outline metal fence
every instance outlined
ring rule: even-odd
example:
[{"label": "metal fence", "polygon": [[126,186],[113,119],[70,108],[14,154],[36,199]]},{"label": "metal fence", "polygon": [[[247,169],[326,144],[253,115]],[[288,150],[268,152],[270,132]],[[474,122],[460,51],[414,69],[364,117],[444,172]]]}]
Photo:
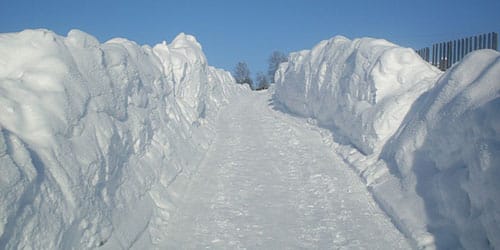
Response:
[{"label": "metal fence", "polygon": [[454,63],[459,61],[467,54],[472,51],[482,49],[489,49],[498,50],[498,33],[492,31],[491,33],[483,34],[445,42],[433,44],[432,49],[428,47],[418,50],[417,53],[425,60],[442,70],[445,70],[451,67]]}]

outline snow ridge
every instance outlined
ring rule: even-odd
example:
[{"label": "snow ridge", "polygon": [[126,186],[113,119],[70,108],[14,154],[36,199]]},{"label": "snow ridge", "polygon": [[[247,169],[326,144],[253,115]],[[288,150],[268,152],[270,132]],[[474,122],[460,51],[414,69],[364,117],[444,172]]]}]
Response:
[{"label": "snow ridge", "polygon": [[380,149],[384,142],[392,135],[403,119],[416,97],[430,88],[440,74],[438,70],[432,67],[419,58],[411,49],[402,48],[384,40],[368,38],[357,39],[352,41],[344,37],[338,36],[329,40],[321,42],[309,51],[303,51],[291,54],[288,63],[282,64],[276,74],[276,99],[283,104],[291,111],[300,115],[317,119],[320,124],[326,127],[335,127],[337,132],[345,137],[365,154],[370,154]]},{"label": "snow ridge", "polygon": [[180,33],[169,46],[165,42],[152,47],[139,45],[126,39],[117,38],[101,44],[94,37],[77,30],[71,30],[65,38],[47,30],[26,30],[21,33],[0,34],[0,185],[0,249],[60,249],[105,247],[110,249],[136,247],[148,249],[161,240],[178,192],[183,188],[183,179],[196,169],[214,136],[213,123],[219,109],[245,88],[235,84],[229,73],[209,66],[199,44],[194,37]]},{"label": "snow ridge", "polygon": [[500,70],[500,53],[489,50],[481,50],[470,54],[444,74],[422,60],[413,50],[399,47],[384,40],[366,38],[351,40],[344,37],[336,37],[320,43],[312,49],[290,54],[288,63],[282,64],[276,74],[276,91],[274,99],[290,111],[301,116],[315,119],[319,125],[330,129],[337,143],[333,143],[333,149],[363,177],[379,204],[393,219],[396,225],[411,239],[417,248],[461,249],[479,249],[500,248],[499,235],[500,201],[498,179],[500,175],[500,139],[499,134],[500,86],[498,82]]}]

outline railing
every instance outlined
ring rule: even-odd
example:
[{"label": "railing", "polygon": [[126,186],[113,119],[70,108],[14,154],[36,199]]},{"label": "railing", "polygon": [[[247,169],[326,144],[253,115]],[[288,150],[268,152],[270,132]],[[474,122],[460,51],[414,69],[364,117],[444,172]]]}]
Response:
[{"label": "railing", "polygon": [[460,61],[469,52],[481,49],[489,49],[498,50],[498,33],[492,31],[491,33],[483,34],[441,43],[433,44],[432,46],[432,50],[428,47],[416,51],[422,58],[443,71],[449,68],[456,62]]}]

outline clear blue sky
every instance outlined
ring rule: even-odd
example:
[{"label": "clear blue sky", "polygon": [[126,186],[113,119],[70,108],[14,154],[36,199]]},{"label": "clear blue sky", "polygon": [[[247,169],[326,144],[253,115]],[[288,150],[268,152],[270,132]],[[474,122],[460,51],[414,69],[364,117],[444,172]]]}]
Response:
[{"label": "clear blue sky", "polygon": [[310,48],[320,41],[336,35],[342,35],[352,38],[369,36],[386,39],[403,46],[417,48],[428,46],[433,43],[491,31],[500,32],[500,0],[423,0],[419,1],[401,0],[285,0],[281,1],[265,0],[228,0],[182,1],[138,0],[134,1],[84,0],[77,1],[65,0],[0,0],[0,32],[15,32],[29,28],[47,28],[65,36],[70,29],[80,29],[95,36],[102,42],[114,37],[124,37],[142,44],[154,45],[164,40],[170,41],[180,32],[195,35],[202,46],[210,64],[231,71],[238,61],[245,61],[249,64],[251,72],[266,71],[268,57],[273,50],[279,50],[286,53]]}]

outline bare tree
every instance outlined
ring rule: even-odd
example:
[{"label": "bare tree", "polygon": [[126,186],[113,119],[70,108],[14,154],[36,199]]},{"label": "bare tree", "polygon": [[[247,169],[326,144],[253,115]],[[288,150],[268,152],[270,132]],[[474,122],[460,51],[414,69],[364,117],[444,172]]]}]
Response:
[{"label": "bare tree", "polygon": [[274,51],[271,55],[268,60],[269,65],[268,70],[268,76],[271,83],[273,83],[275,82],[274,77],[276,72],[279,67],[280,64],[284,62],[287,62],[288,60],[287,56],[282,52],[278,51]]},{"label": "bare tree", "polygon": [[260,72],[258,72],[256,76],[256,81],[257,85],[256,90],[268,89],[269,87],[269,82],[267,77],[264,73]]},{"label": "bare tree", "polygon": [[246,63],[244,62],[238,62],[234,70],[234,77],[237,83],[244,84],[249,84],[251,88],[253,84],[253,82],[250,76],[250,71]]}]

